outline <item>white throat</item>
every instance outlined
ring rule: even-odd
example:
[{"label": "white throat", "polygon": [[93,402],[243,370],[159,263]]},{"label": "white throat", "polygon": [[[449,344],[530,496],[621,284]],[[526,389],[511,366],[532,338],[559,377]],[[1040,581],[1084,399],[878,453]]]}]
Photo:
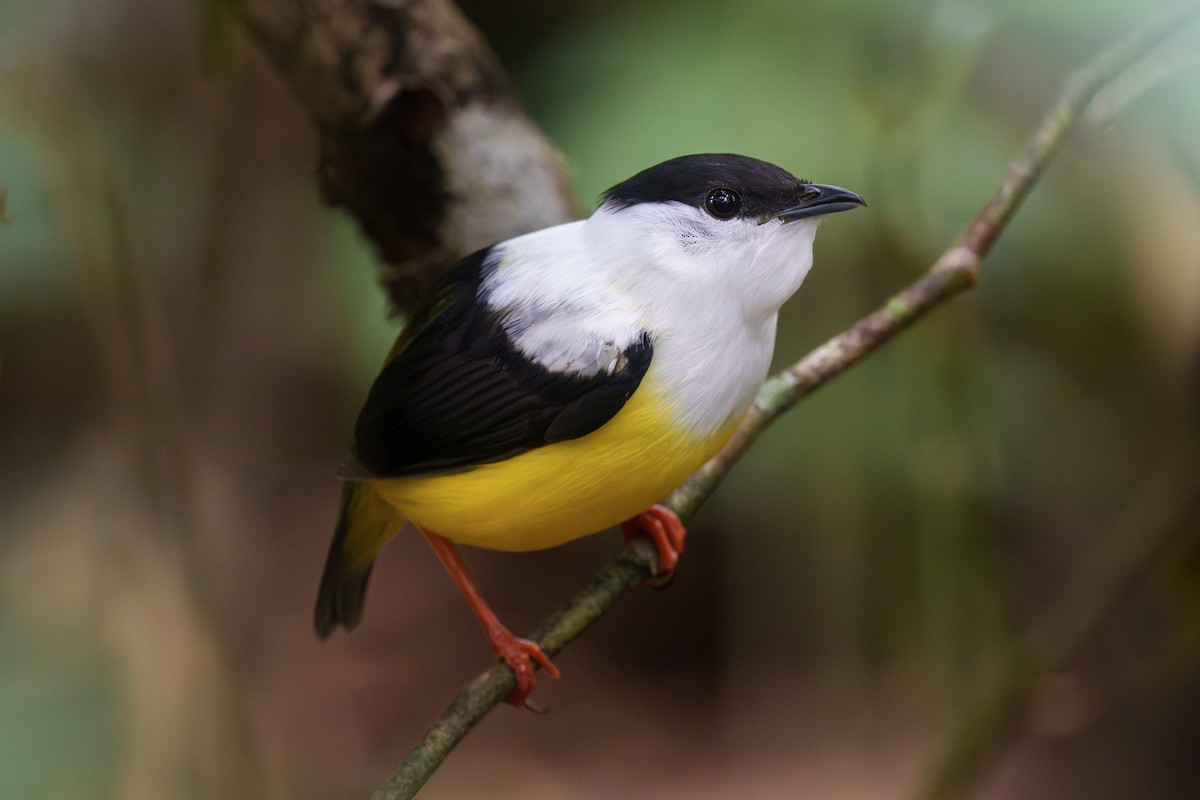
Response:
[{"label": "white throat", "polygon": [[559,226],[508,241],[497,253],[498,266],[483,290],[489,306],[506,310],[508,332],[524,354],[552,369],[592,370],[611,352],[649,332],[654,350],[650,368],[640,389],[655,392],[673,408],[678,426],[704,437],[745,412],[770,368],[778,309],[798,289],[812,264],[812,244],[819,217],[790,223],[714,219],[697,208],[678,203],[646,203],[615,211],[602,207],[586,221]]}]

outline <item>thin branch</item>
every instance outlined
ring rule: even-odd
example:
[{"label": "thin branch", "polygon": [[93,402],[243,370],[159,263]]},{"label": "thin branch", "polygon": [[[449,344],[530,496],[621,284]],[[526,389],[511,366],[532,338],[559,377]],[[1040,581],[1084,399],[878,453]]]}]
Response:
[{"label": "thin branch", "polygon": [[[466,685],[391,776],[386,784],[372,795],[372,800],[399,800],[413,797],[469,730],[510,694],[515,685],[513,673],[503,662],[497,662]],[[543,622],[531,637],[551,656],[559,652],[626,594],[653,574],[656,564],[657,552],[647,538],[638,537],[593,577],[590,582],[557,611]]]},{"label": "thin branch", "polygon": [[[1009,169],[996,193],[923,277],[891,298],[880,308],[765,383],[747,417],[727,447],[695,473],[665,501],[683,519],[694,513],[732,466],[770,423],[803,398],[864,358],[922,316],[978,282],[981,262],[1053,157],[1067,133],[1098,90],[1200,11],[1200,6],[1189,4],[1180,6],[1106,50],[1067,80],[1063,92]],[[510,669],[498,663],[468,683],[380,790],[373,795],[373,800],[412,798],[468,730],[509,694],[515,683]],[[653,547],[637,539],[594,577],[592,582],[545,622],[532,636],[551,656],[563,648],[630,590],[652,575],[656,561]]]}]

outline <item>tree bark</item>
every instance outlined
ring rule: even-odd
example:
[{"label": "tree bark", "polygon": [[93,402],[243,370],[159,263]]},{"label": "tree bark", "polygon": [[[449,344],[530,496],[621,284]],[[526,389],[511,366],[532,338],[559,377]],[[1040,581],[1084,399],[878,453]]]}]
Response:
[{"label": "tree bark", "polygon": [[462,257],[488,244],[580,216],[561,156],[525,115],[494,53],[464,15],[449,0],[233,0],[238,15],[311,116],[320,141],[317,177],[324,200],[353,214],[388,266],[383,279],[396,310],[407,310],[421,299],[436,279]]}]

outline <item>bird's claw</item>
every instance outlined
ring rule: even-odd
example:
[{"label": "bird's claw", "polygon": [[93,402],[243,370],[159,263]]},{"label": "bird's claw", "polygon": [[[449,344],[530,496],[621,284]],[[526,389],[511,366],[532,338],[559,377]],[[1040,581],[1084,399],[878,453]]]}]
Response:
[{"label": "bird's claw", "polygon": [[529,695],[537,684],[533,661],[537,663],[553,679],[559,678],[560,672],[539,645],[535,642],[515,636],[504,627],[492,632],[490,637],[494,651],[512,670],[516,679],[516,686],[506,699],[508,703],[518,707],[525,706]]},{"label": "bird's claw", "polygon": [[658,560],[656,578],[648,583],[653,586],[662,586],[669,582],[684,547],[686,529],[676,514],[665,506],[657,504],[620,524],[623,540],[627,543],[640,532],[646,534],[654,543],[658,552]]}]

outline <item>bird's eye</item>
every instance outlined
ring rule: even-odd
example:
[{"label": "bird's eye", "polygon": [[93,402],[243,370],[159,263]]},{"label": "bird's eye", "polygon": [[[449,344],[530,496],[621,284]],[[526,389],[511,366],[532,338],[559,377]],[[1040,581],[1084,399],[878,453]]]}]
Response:
[{"label": "bird's eye", "polygon": [[716,188],[709,192],[705,201],[705,207],[709,214],[718,219],[727,220],[738,214],[742,207],[742,198],[736,191],[726,188]]}]

